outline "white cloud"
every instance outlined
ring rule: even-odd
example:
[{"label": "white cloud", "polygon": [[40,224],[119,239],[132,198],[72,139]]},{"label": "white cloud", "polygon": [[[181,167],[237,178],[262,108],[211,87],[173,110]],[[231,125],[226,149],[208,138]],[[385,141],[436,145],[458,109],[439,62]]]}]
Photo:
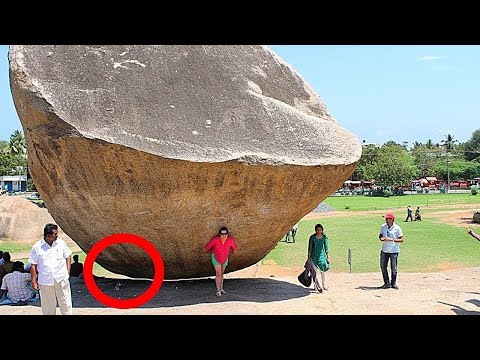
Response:
[{"label": "white cloud", "polygon": [[417,61],[424,61],[426,62],[438,60],[443,58],[443,56],[439,56],[425,55],[427,56],[423,56],[417,59]]}]

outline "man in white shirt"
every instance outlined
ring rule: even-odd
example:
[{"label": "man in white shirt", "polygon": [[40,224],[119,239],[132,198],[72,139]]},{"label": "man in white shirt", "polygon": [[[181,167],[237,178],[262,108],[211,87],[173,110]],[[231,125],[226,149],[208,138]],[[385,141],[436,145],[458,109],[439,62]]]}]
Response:
[{"label": "man in white shirt", "polygon": [[295,237],[298,230],[298,223],[296,223],[292,228],[292,230],[291,228],[293,242],[295,242]]},{"label": "man in white shirt", "polygon": [[33,290],[40,290],[42,314],[47,315],[55,315],[56,311],[57,301],[62,315],[72,315],[72,301],[69,276],[71,261],[71,251],[63,240],[58,237],[58,226],[54,224],[47,224],[44,229],[44,237],[33,245],[29,260],[31,267],[30,271]]},{"label": "man in white shirt", "polygon": [[[388,288],[399,289],[397,282],[397,269],[399,250],[399,244],[403,242],[403,234],[402,229],[398,225],[394,223],[395,217],[393,213],[387,213],[385,216],[386,223],[381,226],[379,237],[380,241],[382,241],[382,249],[380,255],[380,263],[384,284],[381,288]],[[390,281],[387,268],[390,259],[391,273],[391,283]]]}]

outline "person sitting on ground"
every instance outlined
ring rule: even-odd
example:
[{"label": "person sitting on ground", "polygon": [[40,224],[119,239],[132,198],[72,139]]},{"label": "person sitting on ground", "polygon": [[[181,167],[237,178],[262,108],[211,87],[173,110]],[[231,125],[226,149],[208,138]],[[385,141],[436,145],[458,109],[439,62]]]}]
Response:
[{"label": "person sitting on ground", "polygon": [[4,262],[2,266],[4,266],[7,273],[9,273],[13,272],[13,263],[11,260],[11,256],[9,252],[4,252],[3,254],[3,258]]},{"label": "person sitting on ground", "polygon": [[13,262],[11,262],[9,252],[4,252],[2,258],[3,262],[0,266],[0,285],[1,287],[2,280],[5,275],[12,272],[13,270]]},{"label": "person sitting on ground", "polygon": [[422,217],[420,212],[420,208],[418,206],[415,212],[415,221],[422,221]]},{"label": "person sitting on ground", "polygon": [[2,284],[0,290],[0,299],[7,292],[6,300],[4,300],[1,304],[25,305],[31,300],[35,297],[35,292],[33,291],[30,283],[31,277],[29,273],[24,273],[24,263],[20,261],[15,261],[13,264],[13,272],[5,275],[3,279]]},{"label": "person sitting on ground", "polygon": [[73,257],[74,262],[71,264],[70,271],[70,276],[75,277],[79,277],[83,272],[83,264],[79,262],[79,255],[75,254]]}]

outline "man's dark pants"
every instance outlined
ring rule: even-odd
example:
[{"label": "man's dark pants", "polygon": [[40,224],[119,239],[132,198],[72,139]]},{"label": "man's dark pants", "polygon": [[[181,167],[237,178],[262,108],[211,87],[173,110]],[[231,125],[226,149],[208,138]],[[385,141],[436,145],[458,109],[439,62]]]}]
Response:
[{"label": "man's dark pants", "polygon": [[[398,254],[400,253],[386,253],[382,251],[381,250],[380,257],[380,265],[384,282],[385,283],[383,284],[392,285],[396,284],[397,274],[397,270]],[[388,262],[390,259],[391,271],[391,276],[392,278],[390,283],[388,272],[387,270]]]}]

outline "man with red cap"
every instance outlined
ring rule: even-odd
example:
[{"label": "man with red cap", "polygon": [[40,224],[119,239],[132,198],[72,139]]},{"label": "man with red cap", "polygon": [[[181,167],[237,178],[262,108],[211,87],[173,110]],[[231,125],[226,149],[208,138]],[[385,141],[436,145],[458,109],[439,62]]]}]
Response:
[{"label": "man with red cap", "polygon": [[[397,269],[399,250],[399,244],[403,242],[403,234],[402,229],[398,225],[394,223],[395,217],[393,213],[386,213],[385,218],[386,223],[381,226],[379,236],[380,241],[382,241],[382,247],[380,255],[380,265],[384,282],[383,286],[381,288],[385,289],[390,288],[399,289],[397,282]],[[387,268],[390,259],[391,273],[391,282],[390,280]]]}]

